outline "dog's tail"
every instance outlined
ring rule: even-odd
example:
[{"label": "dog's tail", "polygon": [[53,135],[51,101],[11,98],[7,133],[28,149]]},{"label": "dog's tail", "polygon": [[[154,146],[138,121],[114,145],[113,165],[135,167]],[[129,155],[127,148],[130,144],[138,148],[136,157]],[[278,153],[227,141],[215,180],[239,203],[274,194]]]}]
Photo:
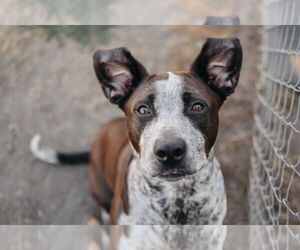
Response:
[{"label": "dog's tail", "polygon": [[30,148],[34,156],[40,160],[50,164],[58,165],[59,164],[75,165],[80,164],[88,163],[89,161],[90,151],[71,153],[66,153],[56,152],[54,149],[50,148],[41,148],[40,149],[39,144],[41,137],[38,133],[32,139],[30,143]]}]

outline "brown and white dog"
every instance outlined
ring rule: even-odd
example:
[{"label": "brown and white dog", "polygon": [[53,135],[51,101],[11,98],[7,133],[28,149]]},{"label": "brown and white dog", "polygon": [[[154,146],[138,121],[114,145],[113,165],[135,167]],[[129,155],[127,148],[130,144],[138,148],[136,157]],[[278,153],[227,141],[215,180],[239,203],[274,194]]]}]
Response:
[{"label": "brown and white dog", "polygon": [[[50,149],[45,150],[38,147],[39,137],[32,138],[31,149],[36,157],[50,163],[81,163],[89,160],[89,180],[92,193],[99,204],[109,215],[109,224],[136,225],[171,225],[175,224],[200,225],[222,225],[226,212],[226,197],[223,178],[218,161],[214,157],[212,149],[216,139],[218,130],[218,112],[227,96],[233,93],[238,82],[242,63],[242,50],[239,40],[235,38],[219,39],[208,38],[201,52],[192,65],[190,71],[182,72],[170,72],[161,74],[149,75],[144,67],[124,48],[96,51],[94,55],[94,68],[98,79],[105,95],[111,103],[116,104],[124,111],[126,117],[114,120],[105,125],[97,136],[89,153],[70,155],[58,153]],[[158,242],[151,242],[152,247]],[[144,244],[142,249],[148,249]],[[213,249],[218,249],[215,244]]]}]

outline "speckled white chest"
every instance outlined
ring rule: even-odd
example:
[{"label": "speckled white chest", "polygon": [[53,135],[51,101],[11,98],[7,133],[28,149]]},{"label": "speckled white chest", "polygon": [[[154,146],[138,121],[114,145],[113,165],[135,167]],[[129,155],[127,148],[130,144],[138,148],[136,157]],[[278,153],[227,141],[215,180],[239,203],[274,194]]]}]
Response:
[{"label": "speckled white chest", "polygon": [[195,225],[222,225],[226,212],[226,197],[223,178],[218,162],[215,158],[211,158],[201,169],[198,173],[192,176],[186,177],[181,180],[173,182],[169,182],[156,178],[150,177],[142,171],[139,165],[139,161],[135,159],[131,162],[127,179],[129,202],[129,214],[122,214],[119,218],[118,224],[125,225],[172,225],[176,224]]},{"label": "speckled white chest", "polygon": [[[129,205],[130,209],[128,215],[124,214],[120,216],[118,224],[125,225],[131,225],[129,228],[129,236],[122,236],[119,246],[123,249],[201,249],[221,249],[226,235],[226,228],[221,226],[226,213],[226,198],[223,179],[217,159],[211,159],[206,167],[202,168],[199,173],[194,176],[186,178],[178,182],[167,182],[157,179],[152,179],[147,176],[141,171],[137,160],[133,160],[131,164],[128,179]],[[178,215],[185,217],[184,222],[185,226],[175,225],[177,222]],[[191,226],[193,225],[210,225],[208,226]],[[160,201],[165,198],[164,204]],[[178,199],[184,201],[178,203]],[[195,206],[196,202],[200,206]]]},{"label": "speckled white chest", "polygon": [[172,225],[147,225],[141,226],[131,226],[127,228],[129,232],[128,236],[123,235],[118,245],[118,249],[127,250],[192,250],[222,250],[226,236],[227,228],[223,225],[216,225],[194,226],[188,225],[184,226]]}]

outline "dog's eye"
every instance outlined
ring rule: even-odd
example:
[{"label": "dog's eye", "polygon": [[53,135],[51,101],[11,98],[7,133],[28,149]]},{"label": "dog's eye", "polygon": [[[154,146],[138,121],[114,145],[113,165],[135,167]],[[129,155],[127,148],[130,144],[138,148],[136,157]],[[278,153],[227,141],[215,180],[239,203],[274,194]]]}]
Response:
[{"label": "dog's eye", "polygon": [[144,115],[149,115],[151,113],[149,109],[144,105],[143,105],[139,107],[138,110],[139,114]]},{"label": "dog's eye", "polygon": [[192,108],[191,111],[196,112],[201,112],[205,107],[205,105],[201,103],[195,103]]}]

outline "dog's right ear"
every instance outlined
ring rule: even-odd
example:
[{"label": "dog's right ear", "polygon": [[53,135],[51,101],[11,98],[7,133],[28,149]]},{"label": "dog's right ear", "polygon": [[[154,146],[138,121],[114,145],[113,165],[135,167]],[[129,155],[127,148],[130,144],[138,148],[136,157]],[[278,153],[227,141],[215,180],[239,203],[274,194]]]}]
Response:
[{"label": "dog's right ear", "polygon": [[97,77],[105,95],[112,104],[117,104],[121,107],[130,95],[139,84],[148,74],[146,70],[131,54],[126,48],[118,48],[110,50],[98,50],[94,53],[93,57],[94,69]]}]

